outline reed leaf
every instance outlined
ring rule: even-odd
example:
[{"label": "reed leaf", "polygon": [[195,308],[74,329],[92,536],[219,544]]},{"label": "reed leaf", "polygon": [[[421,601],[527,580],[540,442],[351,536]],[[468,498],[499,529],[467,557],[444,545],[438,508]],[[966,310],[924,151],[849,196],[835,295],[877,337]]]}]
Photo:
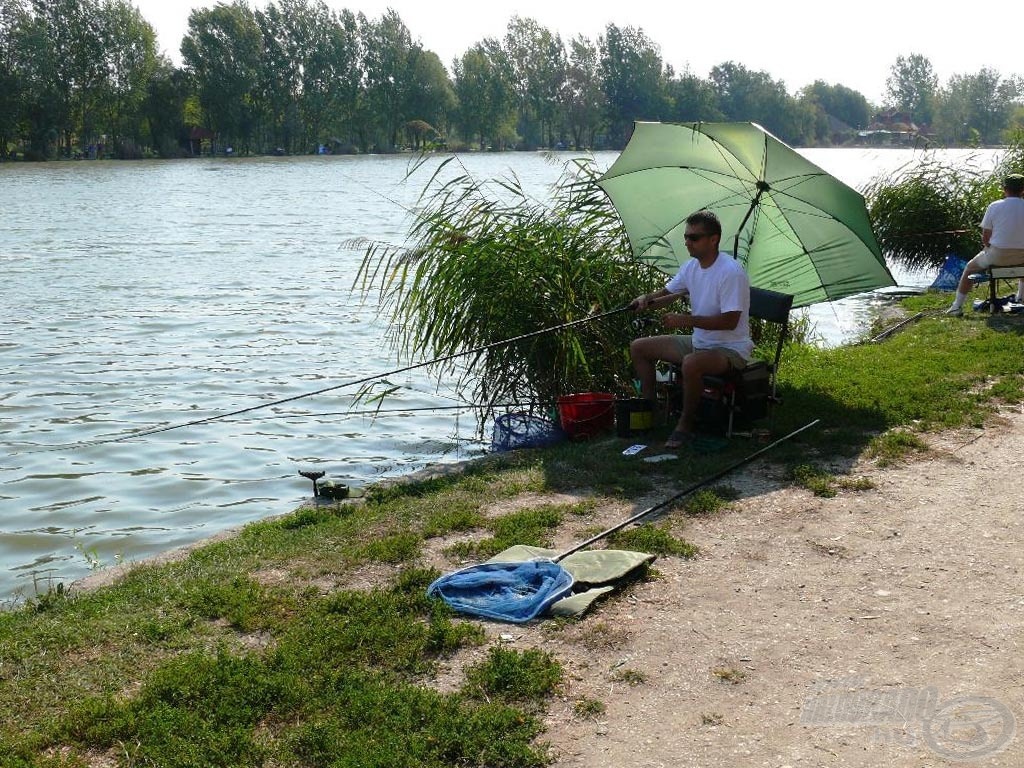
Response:
[{"label": "reed leaf", "polygon": [[584,390],[631,391],[632,374],[624,351],[634,335],[626,313],[509,343],[502,342],[626,305],[633,297],[664,284],[665,276],[648,265],[634,261],[620,219],[596,182],[601,173],[591,158],[579,158],[566,163],[548,201],[534,200],[514,175],[494,180],[477,180],[453,158],[430,174],[418,201],[406,249],[367,246],[355,285],[356,289],[376,293],[381,310],[390,317],[389,337],[400,355],[412,359],[437,359],[485,347],[470,358],[442,361],[429,369],[436,377],[454,377],[458,395],[480,405],[480,424],[490,414],[490,404],[508,402],[553,403],[560,395]]},{"label": "reed leaf", "polygon": [[988,204],[1002,197],[1001,181],[1005,174],[1024,171],[1024,134],[1017,132],[994,170],[982,168],[978,157],[973,155],[955,165],[934,151],[927,151],[916,161],[891,174],[874,179],[864,191],[874,232],[887,259],[913,271],[940,267],[950,252],[968,260],[981,249],[981,219]]}]

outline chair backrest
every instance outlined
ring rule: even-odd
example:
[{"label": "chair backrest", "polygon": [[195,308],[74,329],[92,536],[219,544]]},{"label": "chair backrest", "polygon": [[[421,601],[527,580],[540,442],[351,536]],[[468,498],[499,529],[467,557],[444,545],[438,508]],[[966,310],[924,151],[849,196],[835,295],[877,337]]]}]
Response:
[{"label": "chair backrest", "polygon": [[749,313],[750,317],[761,319],[765,321],[780,324],[781,328],[772,365],[777,367],[780,359],[788,331],[789,316],[794,298],[792,295],[755,287],[751,287],[750,306]]},{"label": "chair backrest", "polygon": [[755,287],[750,288],[750,316],[773,322],[787,324],[794,297],[791,295]]}]

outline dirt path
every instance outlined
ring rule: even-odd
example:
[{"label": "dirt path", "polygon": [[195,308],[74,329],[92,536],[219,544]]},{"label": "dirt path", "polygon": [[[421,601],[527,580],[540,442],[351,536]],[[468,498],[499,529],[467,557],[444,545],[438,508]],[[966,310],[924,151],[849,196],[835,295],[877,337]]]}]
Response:
[{"label": "dirt path", "polygon": [[[631,587],[627,593],[598,607],[581,624],[564,629],[503,628],[507,642],[548,647],[565,662],[571,684],[547,717],[548,733],[559,766],[658,766],[1024,766],[1024,597],[1021,593],[1024,490],[1024,413],[1007,413],[985,429],[932,437],[934,453],[903,467],[880,470],[862,462],[852,474],[871,478],[876,488],[824,498],[782,484],[744,497],[716,516],[685,521],[683,535],[702,549],[697,560],[662,559],[654,565],[663,578]],[[739,488],[772,483],[757,463],[730,481]],[[603,701],[605,710],[588,716],[580,713],[579,701]]]}]

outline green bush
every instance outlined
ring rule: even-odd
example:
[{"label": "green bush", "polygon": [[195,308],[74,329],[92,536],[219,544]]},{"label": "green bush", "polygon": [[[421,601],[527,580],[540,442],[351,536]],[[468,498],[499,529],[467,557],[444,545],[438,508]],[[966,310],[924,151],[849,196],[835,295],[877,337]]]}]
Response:
[{"label": "green bush", "polygon": [[1006,174],[1024,172],[1024,133],[1018,132],[1010,136],[1010,144],[996,168],[990,171],[980,167],[975,159],[960,160],[954,165],[936,152],[927,152],[917,161],[896,172],[874,180],[864,191],[873,228],[885,255],[910,270],[940,267],[950,251],[968,260],[981,249],[980,223],[987,205],[1002,196],[1001,181]]},{"label": "green bush", "polygon": [[[508,344],[502,342],[626,306],[635,296],[664,284],[665,276],[650,266],[634,261],[618,215],[596,183],[599,172],[591,160],[572,160],[554,188],[550,205],[531,199],[514,177],[483,183],[463,171],[446,181],[458,161],[452,158],[427,181],[411,232],[412,247],[402,249],[374,243],[367,249],[356,284],[364,291],[378,290],[381,306],[390,314],[396,347],[411,358],[439,359],[432,372],[450,379],[489,415],[490,405],[531,400],[552,404],[559,395],[583,390],[631,391],[632,374],[626,350],[635,333],[627,314],[615,314],[553,333],[543,333]],[[474,356],[456,357],[470,350],[479,350]]]}]

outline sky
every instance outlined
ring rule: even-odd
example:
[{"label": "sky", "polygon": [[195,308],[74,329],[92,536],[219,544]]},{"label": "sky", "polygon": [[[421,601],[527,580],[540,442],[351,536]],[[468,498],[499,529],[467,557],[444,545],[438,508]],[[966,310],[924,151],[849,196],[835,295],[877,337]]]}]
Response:
[{"label": "sky", "polygon": [[[874,104],[883,101],[887,79],[898,56],[925,55],[942,85],[953,75],[974,74],[987,66],[1005,77],[1024,74],[1020,19],[1005,0],[987,4],[984,19],[963,11],[943,13],[939,5],[875,0],[846,3],[808,2],[804,0],[714,0],[701,4],[668,0],[591,0],[587,3],[551,0],[517,0],[513,3],[411,0],[326,0],[329,7],[363,13],[370,18],[379,18],[389,7],[397,12],[413,36],[426,49],[435,52],[446,66],[485,37],[502,38],[513,15],[533,19],[567,41],[579,33],[596,41],[608,24],[639,28],[661,49],[662,59],[679,73],[686,71],[706,79],[712,67],[729,60],[782,81],[791,94],[816,80],[853,87]],[[144,17],[157,31],[159,48],[180,66],[180,46],[191,8],[213,6],[214,0],[133,0]],[[248,0],[251,8],[265,8],[266,0]]]}]

